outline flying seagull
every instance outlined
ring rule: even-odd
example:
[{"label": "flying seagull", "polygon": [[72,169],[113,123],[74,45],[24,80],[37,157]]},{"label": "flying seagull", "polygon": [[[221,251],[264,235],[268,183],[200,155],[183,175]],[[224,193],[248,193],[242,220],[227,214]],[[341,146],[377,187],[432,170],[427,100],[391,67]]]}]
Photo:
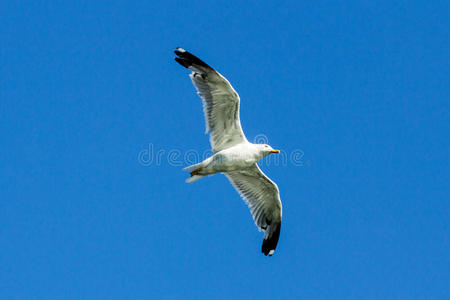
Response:
[{"label": "flying seagull", "polygon": [[266,255],[272,256],[278,243],[280,233],[282,214],[282,206],[277,185],[264,174],[256,163],[264,157],[272,153],[280,153],[267,144],[254,144],[247,141],[241,126],[239,112],[240,98],[227,79],[220,74],[207,64],[189,52],[181,48],[177,48],[174,52],[178,56],[174,59],[181,65],[191,71],[190,77],[199,95],[202,99],[206,128],[206,133],[210,131],[210,139],[213,155],[199,163],[188,167],[183,170],[189,171],[191,176],[185,181],[190,183],[209,175],[221,172],[226,176],[247,204],[258,229],[264,231],[264,238],[261,251]]}]

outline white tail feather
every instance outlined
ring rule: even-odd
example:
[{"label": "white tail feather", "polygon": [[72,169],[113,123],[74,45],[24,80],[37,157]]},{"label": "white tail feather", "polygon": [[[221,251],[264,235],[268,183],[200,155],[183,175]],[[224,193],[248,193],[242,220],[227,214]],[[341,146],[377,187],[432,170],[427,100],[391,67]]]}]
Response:
[{"label": "white tail feather", "polygon": [[195,175],[193,176],[192,176],[186,179],[186,183],[191,183],[196,181],[206,176],[202,175]]},{"label": "white tail feather", "polygon": [[203,162],[201,162],[199,163],[185,167],[184,169],[183,167],[183,171],[189,171],[189,172],[193,171],[193,170],[198,168],[201,167]]}]

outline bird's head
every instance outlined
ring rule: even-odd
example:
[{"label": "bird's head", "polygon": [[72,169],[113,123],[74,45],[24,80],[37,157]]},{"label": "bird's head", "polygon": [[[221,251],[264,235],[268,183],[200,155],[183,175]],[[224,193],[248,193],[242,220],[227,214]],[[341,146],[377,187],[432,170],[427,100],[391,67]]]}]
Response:
[{"label": "bird's head", "polygon": [[263,157],[264,157],[270,154],[275,153],[280,153],[280,150],[273,149],[270,145],[266,144],[257,144],[258,148],[263,155]]}]

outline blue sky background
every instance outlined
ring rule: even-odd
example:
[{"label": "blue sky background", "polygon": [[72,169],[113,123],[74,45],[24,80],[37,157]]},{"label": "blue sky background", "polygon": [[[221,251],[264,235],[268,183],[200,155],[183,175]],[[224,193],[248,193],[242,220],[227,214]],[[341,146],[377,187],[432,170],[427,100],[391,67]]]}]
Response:
[{"label": "blue sky background", "polygon": [[[449,188],[449,4],[445,1],[286,1],[282,4],[259,1],[153,1],[141,2],[47,1],[3,1],[0,5],[1,20],[0,33],[0,299],[149,299],[160,298],[277,299],[448,299],[450,295]],[[203,151],[209,149],[200,102],[187,76],[188,72],[173,61],[173,50],[177,45],[193,52],[226,76],[241,96],[241,120],[248,139],[264,133],[272,145],[288,154],[303,153],[295,162],[262,164],[262,168],[279,186],[283,203],[283,225],[277,252],[270,259],[260,253],[262,235],[255,227],[246,206],[222,174],[189,185],[185,183],[183,155],[189,150]],[[138,159],[140,153],[150,148],[161,153],[161,161]],[[167,154],[172,149],[182,154],[169,162]]]}]

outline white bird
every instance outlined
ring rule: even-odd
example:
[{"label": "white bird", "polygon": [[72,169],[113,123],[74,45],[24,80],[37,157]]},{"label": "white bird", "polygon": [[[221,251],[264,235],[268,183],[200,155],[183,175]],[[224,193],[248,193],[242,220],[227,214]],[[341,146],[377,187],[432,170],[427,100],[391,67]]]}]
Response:
[{"label": "white bird", "polygon": [[282,215],[282,206],[277,185],[262,172],[256,163],[261,159],[272,153],[280,153],[267,144],[255,144],[248,142],[241,127],[239,112],[240,98],[226,78],[225,78],[211,67],[197,57],[181,48],[177,48],[174,53],[179,57],[174,58],[179,64],[192,71],[190,77],[199,94],[203,101],[203,107],[206,124],[206,132],[210,132],[210,143],[214,154],[203,161],[183,169],[189,171],[192,176],[185,181],[191,183],[205,176],[221,172],[225,174],[242,198],[246,201],[258,229],[264,231],[264,238],[262,246],[262,253],[271,256],[274,252],[279,239]]}]

